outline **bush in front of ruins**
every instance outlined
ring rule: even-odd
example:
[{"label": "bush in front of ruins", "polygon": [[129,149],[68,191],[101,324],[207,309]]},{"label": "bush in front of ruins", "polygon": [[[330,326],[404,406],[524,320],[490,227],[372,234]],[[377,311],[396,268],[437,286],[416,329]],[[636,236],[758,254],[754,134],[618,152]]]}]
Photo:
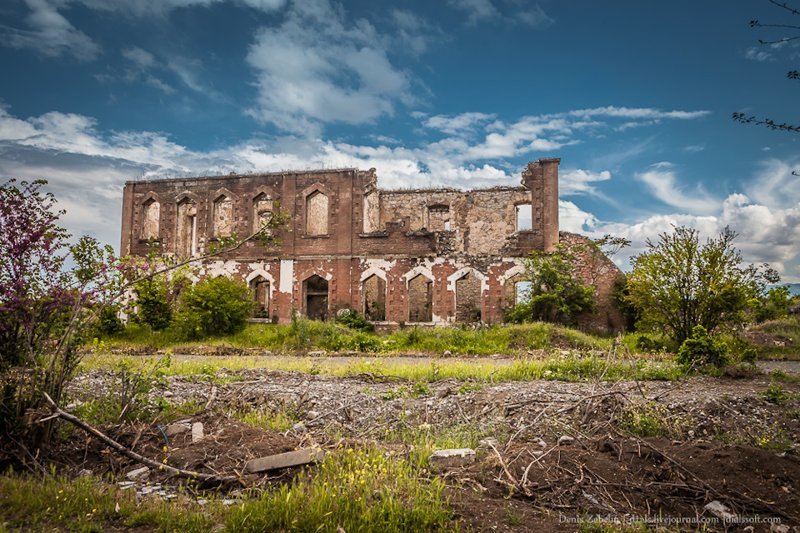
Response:
[{"label": "bush in front of ruins", "polygon": [[689,368],[695,368],[713,367],[720,368],[726,365],[729,361],[729,350],[727,345],[724,341],[712,337],[702,325],[698,325],[693,328],[691,337],[687,338],[680,347],[677,356],[677,362],[683,366]]},{"label": "bush in front of ruins", "polygon": [[216,277],[203,280],[186,290],[180,300],[174,327],[179,334],[187,340],[199,340],[210,336],[227,335],[237,333],[243,330],[254,306],[248,286],[243,282],[224,277]]}]

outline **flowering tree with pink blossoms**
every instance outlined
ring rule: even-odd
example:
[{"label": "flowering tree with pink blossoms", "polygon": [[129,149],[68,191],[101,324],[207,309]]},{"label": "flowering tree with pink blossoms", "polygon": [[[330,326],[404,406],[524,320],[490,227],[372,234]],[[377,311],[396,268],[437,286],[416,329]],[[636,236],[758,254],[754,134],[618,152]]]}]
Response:
[{"label": "flowering tree with pink blossoms", "polygon": [[115,257],[110,247],[101,247],[95,239],[85,236],[73,245],[69,244],[70,234],[58,224],[63,211],[58,210],[55,196],[43,191],[44,181],[22,182],[12,180],[0,185],[0,437],[21,447],[37,446],[48,439],[50,431],[48,423],[31,427],[24,423],[28,414],[42,405],[43,392],[57,401],[62,397],[64,386],[74,372],[79,361],[75,348],[82,332],[85,318],[101,305],[119,283]]}]

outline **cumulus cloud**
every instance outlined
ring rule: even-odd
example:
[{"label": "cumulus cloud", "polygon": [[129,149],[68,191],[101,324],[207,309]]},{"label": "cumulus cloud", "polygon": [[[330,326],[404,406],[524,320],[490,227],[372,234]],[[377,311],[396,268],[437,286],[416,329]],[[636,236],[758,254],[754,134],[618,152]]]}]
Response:
[{"label": "cumulus cloud", "polygon": [[607,170],[597,172],[581,169],[566,169],[559,172],[559,192],[560,196],[584,195],[592,195],[599,196],[600,194],[594,185],[594,183],[611,180],[611,173]]},{"label": "cumulus cloud", "polygon": [[411,102],[410,81],[407,73],[392,64],[380,36],[372,24],[364,19],[348,21],[343,9],[325,0],[309,0],[292,4],[283,23],[277,27],[264,27],[259,30],[247,56],[247,62],[255,70],[258,89],[257,103],[248,112],[258,120],[275,124],[282,130],[312,135],[319,132],[321,123],[337,122],[351,124],[373,123],[380,116],[393,114],[397,101]]}]

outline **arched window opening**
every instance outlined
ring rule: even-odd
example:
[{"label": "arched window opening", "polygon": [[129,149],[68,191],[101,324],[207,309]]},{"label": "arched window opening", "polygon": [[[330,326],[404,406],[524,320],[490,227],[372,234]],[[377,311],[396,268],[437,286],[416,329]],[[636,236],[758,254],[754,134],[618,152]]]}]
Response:
[{"label": "arched window opening", "polygon": [[427,278],[420,274],[409,281],[408,288],[408,292],[409,322],[432,322],[432,282]]},{"label": "arched window opening", "polygon": [[143,204],[142,229],[141,238],[146,240],[155,239],[159,239],[160,227],[160,205],[155,199],[151,198]]},{"label": "arched window opening", "polygon": [[456,291],[456,321],[462,323],[469,323],[480,322],[482,318],[481,299],[481,280],[471,272],[456,281],[455,285]]},{"label": "arched window opening", "polygon": [[233,203],[232,199],[224,195],[220,195],[214,202],[213,207],[213,235],[216,237],[227,237],[232,234],[233,224]]},{"label": "arched window opening", "polygon": [[386,282],[378,276],[373,274],[363,282],[362,288],[363,298],[363,312],[366,319],[372,321],[384,321],[386,314]]},{"label": "arched window opening", "polygon": [[317,320],[326,320],[328,315],[328,281],[318,275],[314,275],[303,282],[304,306],[305,316],[310,319]]},{"label": "arched window opening", "polygon": [[197,255],[197,208],[195,203],[188,198],[181,201],[178,205],[177,228],[176,253],[182,257],[188,257]]},{"label": "arched window opening", "polygon": [[[254,198],[253,203],[253,224],[252,231],[253,233],[257,232],[271,221],[274,205],[273,199],[269,195],[262,193]],[[263,230],[267,236],[271,233],[271,229]]]},{"label": "arched window opening", "polygon": [[250,287],[255,305],[254,306],[253,316],[257,318],[269,318],[270,296],[270,282],[262,276],[259,275],[250,281]]},{"label": "arched window opening", "polygon": [[328,233],[329,204],[328,197],[320,191],[316,191],[307,197],[306,202],[306,233],[309,235],[327,235]]},{"label": "arched window opening", "polygon": [[379,204],[379,197],[378,192],[374,191],[365,195],[364,200],[363,231],[365,233],[370,233],[378,231],[380,223],[379,219],[380,215]]}]

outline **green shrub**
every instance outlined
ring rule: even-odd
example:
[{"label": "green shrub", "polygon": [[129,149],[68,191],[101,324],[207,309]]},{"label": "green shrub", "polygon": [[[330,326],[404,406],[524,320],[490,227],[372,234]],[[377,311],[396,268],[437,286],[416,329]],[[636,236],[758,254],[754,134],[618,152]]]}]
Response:
[{"label": "green shrub", "polygon": [[243,330],[254,306],[248,286],[242,282],[223,277],[205,279],[188,289],[181,298],[176,321],[176,327],[183,337],[189,340],[198,340],[209,336],[234,334]]},{"label": "green shrub", "polygon": [[122,332],[126,328],[118,316],[119,310],[119,306],[110,305],[103,308],[99,315],[96,330],[98,336],[105,336],[114,335]]},{"label": "green shrub", "polygon": [[761,398],[766,401],[777,405],[781,405],[785,403],[789,400],[790,396],[780,384],[770,384],[760,395]]},{"label": "green shrub", "polygon": [[657,353],[666,351],[667,347],[663,342],[652,338],[646,335],[640,335],[636,341],[635,346],[637,352],[646,353]]},{"label": "green shrub", "polygon": [[353,309],[342,309],[337,313],[336,322],[345,326],[351,329],[362,331],[374,331],[374,325],[367,321],[366,318],[357,311]]},{"label": "green shrub", "polygon": [[691,337],[685,340],[680,347],[677,357],[677,362],[686,367],[702,367],[711,366],[719,368],[728,363],[728,348],[725,343],[712,337],[703,326],[698,325],[693,328]]},{"label": "green shrub", "polygon": [[155,331],[166,329],[171,324],[172,318],[172,308],[168,300],[168,293],[166,282],[160,277],[156,276],[142,281],[136,284],[135,291],[137,296],[136,303],[136,312],[133,319],[140,324],[147,324]]}]

